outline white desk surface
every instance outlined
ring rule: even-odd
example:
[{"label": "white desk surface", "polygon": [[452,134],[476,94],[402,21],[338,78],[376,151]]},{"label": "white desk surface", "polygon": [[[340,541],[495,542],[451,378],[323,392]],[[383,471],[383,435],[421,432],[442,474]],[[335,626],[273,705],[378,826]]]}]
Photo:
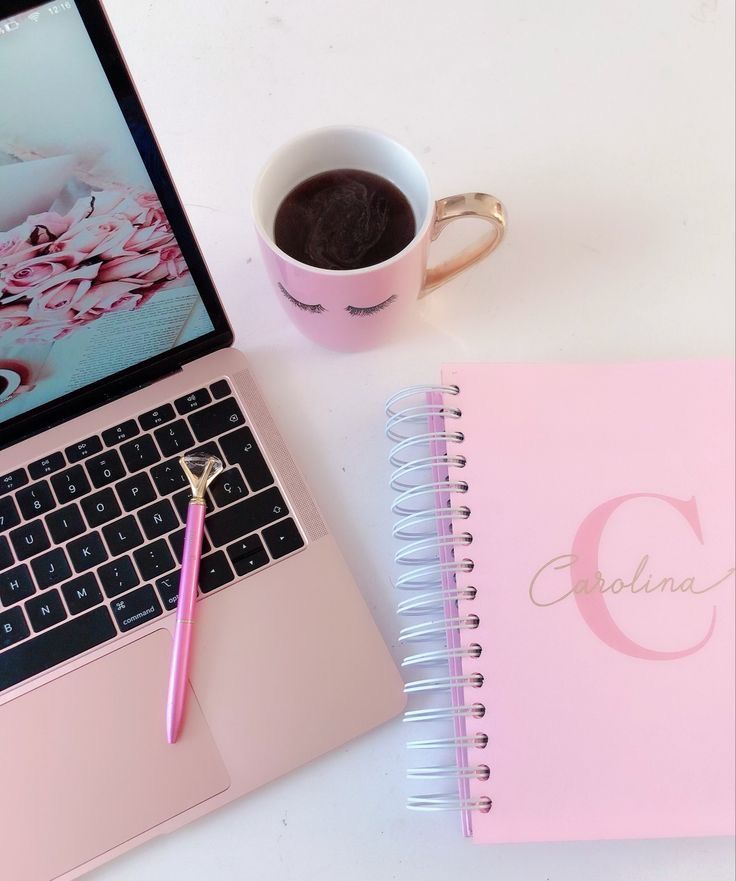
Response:
[{"label": "white desk surface", "polygon": [[[435,380],[440,360],[569,360],[730,355],[733,351],[733,4],[714,0],[512,0],[376,0],[372,3],[323,0],[107,0],[107,7],[238,335],[236,344],[250,355],[254,372],[343,549],[388,642],[394,647],[398,628],[390,579],[392,554],[382,402],[399,385]],[[405,811],[405,728],[398,720],[172,836],[156,840],[89,876],[97,881],[325,881],[443,881],[467,877],[517,881],[721,881],[734,877],[732,839],[574,843],[477,847],[460,837],[455,815],[421,815]],[[437,196],[472,190],[489,190],[505,202],[509,216],[508,238],[494,256],[418,305],[415,324],[402,339],[372,352],[344,356],[317,348],[292,329],[264,276],[249,215],[250,190],[259,167],[277,145],[305,128],[350,122],[380,128],[402,141],[423,160]]]}]

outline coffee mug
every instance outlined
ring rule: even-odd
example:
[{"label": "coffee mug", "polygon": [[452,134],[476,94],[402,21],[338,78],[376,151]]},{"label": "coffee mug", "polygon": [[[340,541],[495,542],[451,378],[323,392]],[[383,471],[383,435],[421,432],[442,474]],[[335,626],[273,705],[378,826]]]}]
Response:
[{"label": "coffee mug", "polygon": [[[326,347],[343,351],[357,351],[378,345],[390,337],[417,300],[491,253],[502,240],[506,224],[504,206],[493,196],[483,193],[469,193],[433,200],[426,174],[416,157],[404,147],[382,133],[365,128],[336,126],[310,131],[285,144],[272,157],[257,179],[252,198],[252,212],[266,269],[287,314],[305,336]],[[275,244],[274,223],[280,205],[293,188],[311,176],[330,170],[350,168],[374,173],[393,183],[407,198],[415,216],[416,232],[409,244],[391,258],[365,268],[337,270],[317,268],[294,259]],[[474,217],[488,221],[489,227],[479,239],[443,263],[428,268],[429,245],[452,220]]]}]

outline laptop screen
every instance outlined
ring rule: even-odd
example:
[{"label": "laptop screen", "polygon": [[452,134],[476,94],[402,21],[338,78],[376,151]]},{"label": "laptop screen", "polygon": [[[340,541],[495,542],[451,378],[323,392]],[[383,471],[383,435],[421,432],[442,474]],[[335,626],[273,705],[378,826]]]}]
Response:
[{"label": "laptop screen", "polygon": [[213,332],[214,325],[131,133],[74,1],[61,0],[26,10],[12,18],[0,20],[0,370],[0,424]]}]

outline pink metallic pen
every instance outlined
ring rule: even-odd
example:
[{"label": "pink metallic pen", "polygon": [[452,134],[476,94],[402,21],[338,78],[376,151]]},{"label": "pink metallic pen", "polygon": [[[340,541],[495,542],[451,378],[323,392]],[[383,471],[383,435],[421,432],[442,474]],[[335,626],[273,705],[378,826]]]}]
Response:
[{"label": "pink metallic pen", "polygon": [[206,511],[205,492],[210,483],[223,469],[223,463],[215,456],[196,454],[190,454],[180,458],[180,464],[190,483],[192,494],[188,507],[178,599],[173,648],[170,670],[166,710],[167,741],[171,744],[176,742],[179,734],[185,709],[196,603],[204,523]]}]

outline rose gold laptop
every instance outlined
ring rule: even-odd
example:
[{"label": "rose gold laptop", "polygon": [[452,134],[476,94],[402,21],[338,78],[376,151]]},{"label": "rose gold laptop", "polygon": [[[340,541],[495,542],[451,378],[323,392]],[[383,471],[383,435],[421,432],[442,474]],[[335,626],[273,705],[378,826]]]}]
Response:
[{"label": "rose gold laptop", "polygon": [[[394,716],[403,706],[401,681],[341,555],[271,418],[242,354],[230,347],[233,336],[98,1],[64,0],[47,6],[0,0],[0,203],[5,221],[0,231],[0,876],[17,881],[73,878],[152,837],[186,824]],[[189,704],[180,741],[171,747],[165,740],[165,699],[187,492],[177,461],[182,451],[211,449],[225,461],[225,471],[210,491]],[[34,162],[43,173],[26,174]],[[64,167],[62,178],[46,171]]]}]

